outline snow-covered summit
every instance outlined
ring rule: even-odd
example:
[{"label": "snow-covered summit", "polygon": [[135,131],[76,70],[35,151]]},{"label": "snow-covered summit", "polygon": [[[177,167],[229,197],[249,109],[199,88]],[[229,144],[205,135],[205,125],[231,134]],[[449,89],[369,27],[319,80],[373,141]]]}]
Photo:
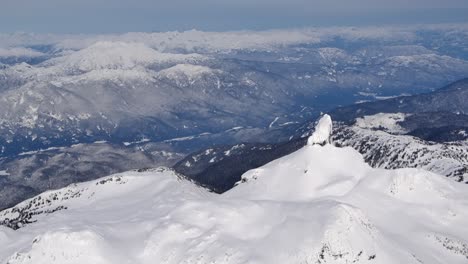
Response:
[{"label": "snow-covered summit", "polygon": [[320,119],[317,124],[313,133],[308,139],[308,145],[310,145],[321,144],[319,145],[330,143],[330,139],[332,131],[332,121],[331,117],[327,114],[324,114]]},{"label": "snow-covered summit", "polygon": [[[249,171],[242,176],[242,180],[237,187],[227,192],[225,195],[235,197],[247,197],[258,200],[271,200],[294,201],[307,200],[329,196],[342,196],[354,189],[357,183],[361,180],[366,177],[370,167],[363,160],[362,156],[352,148],[336,148],[329,144],[322,147],[305,147],[287,156],[272,162],[260,168]],[[291,178],[286,176],[291,174]]]},{"label": "snow-covered summit", "polygon": [[139,66],[147,66],[152,64],[171,63],[190,61],[197,61],[202,60],[206,57],[196,54],[184,54],[162,53],[153,49],[142,43],[134,42],[124,42],[100,41],[86,48],[64,56],[48,61],[47,64],[58,65],[63,68],[85,72],[103,69],[132,69]]},{"label": "snow-covered summit", "polygon": [[230,191],[220,195],[214,194],[187,181],[181,176],[168,169],[124,173],[54,191],[47,192],[0,213],[0,221],[9,221],[23,217],[28,220],[15,231],[0,228],[0,263],[264,263],[466,263],[468,256],[468,207],[466,203],[468,186],[450,181],[439,175],[416,169],[386,170],[370,168],[355,150],[326,145],[322,147],[306,147],[257,169],[247,172],[240,183]]},{"label": "snow-covered summit", "polygon": [[221,73],[221,71],[206,66],[189,64],[187,63],[181,63],[183,64],[178,64],[172,67],[161,70],[158,74],[159,77],[165,77],[169,79],[177,81],[178,80],[187,80],[191,82],[203,76],[212,75],[217,73]]},{"label": "snow-covered summit", "polygon": [[12,66],[3,71],[9,79],[17,79],[23,81],[19,84],[34,82],[34,86],[45,85],[49,83],[74,84],[99,81],[113,81],[121,83],[130,80],[150,81],[160,68],[169,68],[178,64],[197,64],[207,60],[209,57],[199,54],[163,53],[152,48],[143,43],[137,42],[107,41],[97,41],[97,42],[85,48],[75,51],[64,52],[39,64],[31,65],[24,62]]}]

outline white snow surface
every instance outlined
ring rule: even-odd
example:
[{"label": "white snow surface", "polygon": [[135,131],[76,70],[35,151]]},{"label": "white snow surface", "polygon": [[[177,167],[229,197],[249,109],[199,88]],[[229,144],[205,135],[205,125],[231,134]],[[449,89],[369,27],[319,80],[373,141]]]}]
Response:
[{"label": "white snow surface", "polygon": [[[46,193],[18,205],[14,209],[37,213],[30,219],[36,221],[15,231],[0,226],[0,263],[62,263],[328,263],[466,263],[468,256],[468,186],[451,181],[439,175],[416,169],[385,170],[372,168],[366,164],[360,154],[351,148],[338,148],[329,144],[322,147],[318,145],[307,146],[291,154],[244,174],[238,185],[226,193],[218,195],[196,186],[171,170],[162,168],[141,172],[132,171]],[[0,221],[18,214],[9,209],[0,213]],[[39,211],[52,210],[60,206],[68,208],[46,214]]]},{"label": "white snow surface", "polygon": [[308,139],[308,145],[321,144],[326,143],[330,143],[330,138],[332,131],[332,122],[331,118],[328,114],[324,114],[320,119],[315,127],[315,131],[313,133]]}]

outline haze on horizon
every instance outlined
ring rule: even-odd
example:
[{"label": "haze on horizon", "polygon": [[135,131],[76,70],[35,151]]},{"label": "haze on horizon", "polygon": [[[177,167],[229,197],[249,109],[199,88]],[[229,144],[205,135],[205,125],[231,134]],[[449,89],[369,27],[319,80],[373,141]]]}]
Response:
[{"label": "haze on horizon", "polygon": [[73,33],[113,33],[133,31],[163,31],[196,29],[214,31],[239,30],[245,29],[256,30],[279,28],[318,26],[355,26],[401,24],[448,23],[468,22],[468,0],[413,0],[409,2],[402,0],[329,0],[325,1],[313,0],[292,0],[288,1],[268,0],[250,1],[246,0],[228,1],[202,0],[198,1],[176,0],[169,1],[133,0],[44,0],[40,1],[30,0],[2,0],[0,12],[0,32]]}]

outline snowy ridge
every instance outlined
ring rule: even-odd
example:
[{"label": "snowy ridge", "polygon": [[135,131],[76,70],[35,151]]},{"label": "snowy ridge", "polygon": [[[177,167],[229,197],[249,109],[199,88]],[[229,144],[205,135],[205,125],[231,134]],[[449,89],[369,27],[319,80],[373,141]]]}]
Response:
[{"label": "snowy ridge", "polygon": [[390,57],[388,61],[389,65],[393,66],[414,67],[419,67],[419,65],[428,65],[431,67],[438,67],[434,65],[441,63],[447,64],[450,63],[456,64],[462,62],[459,60],[452,60],[452,58],[448,56],[443,56],[435,54],[424,54],[420,55],[397,56]]},{"label": "snowy ridge", "polygon": [[391,171],[370,168],[353,148],[337,148],[331,145],[305,147],[291,154],[245,174],[242,181],[231,190],[221,195],[210,193],[166,169],[124,173],[54,191],[47,192],[0,213],[2,221],[23,215],[30,218],[15,231],[0,228],[0,261],[9,263],[255,263],[466,263],[468,256],[466,251],[468,229],[464,223],[468,220],[467,187],[423,170],[405,169]]},{"label": "snowy ridge", "polygon": [[93,70],[89,72],[82,74],[74,76],[69,76],[50,82],[54,85],[60,87],[64,85],[76,84],[90,82],[110,81],[116,83],[120,84],[132,81],[141,82],[151,82],[153,77],[155,73],[143,67],[137,66],[131,69],[107,69]]},{"label": "snowy ridge", "polygon": [[7,209],[1,212],[1,224],[14,229],[20,228],[26,224],[35,222],[42,217],[47,214],[62,210],[66,210],[70,205],[75,209],[103,200],[113,199],[120,196],[125,197],[127,193],[140,190],[146,186],[154,184],[156,180],[161,189],[155,189],[152,191],[158,195],[160,191],[169,192],[184,192],[184,186],[191,186],[189,188],[197,189],[196,185],[191,183],[186,179],[182,185],[174,182],[180,182],[183,176],[178,175],[170,169],[163,167],[153,169],[145,169],[127,172],[122,174],[116,174],[96,180],[84,183],[73,184],[68,187],[55,191],[47,191],[31,199],[22,202],[10,209]]},{"label": "snowy ridge", "polygon": [[107,69],[131,69],[140,66],[147,66],[153,64],[158,64],[171,62],[192,61],[202,60],[206,57],[196,54],[179,54],[161,53],[149,47],[142,43],[135,43],[100,41],[86,48],[62,57],[48,61],[47,64],[52,65],[58,65],[62,68],[87,72],[92,70]]},{"label": "snowy ridge", "polygon": [[157,73],[150,68],[163,66],[167,67],[177,63],[199,63],[208,60],[207,56],[195,54],[162,53],[142,43],[134,42],[121,42],[99,41],[83,49],[63,54],[57,57],[49,59],[42,63],[33,66],[23,62],[12,66],[6,69],[7,78],[18,78],[28,82],[56,83],[67,84],[79,82],[124,79],[122,80],[140,78],[143,80],[151,79],[151,77]]},{"label": "snowy ridge", "polygon": [[0,194],[0,210],[6,209],[47,190],[61,188],[74,183],[94,180],[112,174],[142,168],[158,166],[170,166],[184,156],[183,154],[149,148],[143,150],[137,147],[141,143],[135,143],[134,147],[126,147],[108,143],[100,143],[96,142],[91,144],[77,144],[70,147],[50,148],[42,150],[25,152],[19,154],[18,158],[0,160],[0,174],[3,190]]},{"label": "snowy ridge", "polygon": [[[354,125],[349,127],[345,126],[338,126],[332,138],[335,143],[341,146],[350,146],[354,148],[362,154],[367,163],[374,167],[387,169],[408,168],[420,168],[449,177],[456,181],[468,183],[468,142],[464,141],[448,143],[438,143],[428,142],[412,136],[393,134],[369,128],[369,121],[365,127],[362,123],[370,120],[368,117],[360,120]],[[391,122],[383,125],[392,125],[382,129],[393,132],[401,132],[395,124],[395,119],[390,118]],[[373,124],[378,124],[381,130],[382,128],[381,124],[383,114],[374,116],[371,120]],[[380,121],[375,123],[375,120]]]},{"label": "snowy ridge", "polygon": [[212,76],[216,74],[221,74],[223,71],[213,69],[205,66],[188,64],[178,64],[174,66],[160,71],[157,74],[159,78],[167,78],[177,82],[179,86],[183,84],[181,83],[185,80],[192,84],[201,77],[206,76]]}]

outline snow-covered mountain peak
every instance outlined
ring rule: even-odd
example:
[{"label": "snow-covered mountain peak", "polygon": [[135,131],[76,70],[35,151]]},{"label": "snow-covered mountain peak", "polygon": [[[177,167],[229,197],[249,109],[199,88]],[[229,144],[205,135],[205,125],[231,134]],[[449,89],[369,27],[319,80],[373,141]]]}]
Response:
[{"label": "snow-covered mountain peak", "polygon": [[162,53],[153,49],[142,43],[134,42],[122,42],[100,41],[88,47],[73,53],[52,60],[46,63],[57,64],[67,69],[84,72],[102,69],[132,69],[138,66],[146,66],[155,64],[202,60],[206,57],[196,54],[184,54]]},{"label": "snow-covered mountain peak", "polygon": [[[225,195],[239,197],[248,197],[253,199],[270,200],[304,200],[327,196],[340,196],[344,195],[354,188],[357,182],[366,176],[369,167],[363,160],[361,155],[352,148],[337,148],[331,145],[319,146],[321,145],[309,145],[285,157],[270,163],[258,169],[251,170],[242,176],[242,180],[238,187],[231,190]],[[352,166],[353,170],[347,169]]]},{"label": "snow-covered mountain peak", "polygon": [[0,213],[0,223],[23,218],[24,226],[14,232],[0,228],[0,259],[8,263],[172,263],[353,263],[466,263],[468,256],[468,229],[465,224],[468,218],[467,186],[422,170],[410,169],[393,170],[373,169],[364,162],[362,156],[352,148],[338,148],[330,144],[306,146],[291,154],[245,174],[242,182],[231,190],[221,195],[214,194],[187,181],[167,168],[140,172],[132,171],[46,193]]},{"label": "snow-covered mountain peak", "polygon": [[[242,176],[242,180],[237,187],[227,192],[226,195],[236,197],[248,197],[252,199],[269,200],[304,200],[327,196],[340,196],[344,195],[354,188],[358,181],[365,177],[370,167],[363,161],[362,157],[358,152],[351,148],[337,148],[331,145],[319,146],[321,145],[309,145],[291,154],[276,161],[270,163],[260,168],[249,171]],[[354,167],[350,171],[349,167]]]},{"label": "snow-covered mountain peak", "polygon": [[340,198],[364,190],[380,193],[405,202],[419,204],[432,204],[445,203],[460,194],[460,187],[467,187],[462,185],[460,186],[439,175],[418,169],[407,169],[389,170],[373,169],[365,162],[361,154],[351,147],[338,148],[329,144],[324,146],[316,145],[309,145],[289,155],[272,162],[262,167],[249,171],[243,175],[241,180],[236,187],[223,195],[230,197],[242,197],[255,200],[300,201],[330,197],[341,200],[347,198]]},{"label": "snow-covered mountain peak", "polygon": [[178,64],[172,67],[162,70],[158,74],[159,76],[168,78],[174,80],[186,79],[190,81],[193,81],[203,76],[217,74],[222,72],[219,70],[213,69],[205,66],[182,63],[183,64]]}]

